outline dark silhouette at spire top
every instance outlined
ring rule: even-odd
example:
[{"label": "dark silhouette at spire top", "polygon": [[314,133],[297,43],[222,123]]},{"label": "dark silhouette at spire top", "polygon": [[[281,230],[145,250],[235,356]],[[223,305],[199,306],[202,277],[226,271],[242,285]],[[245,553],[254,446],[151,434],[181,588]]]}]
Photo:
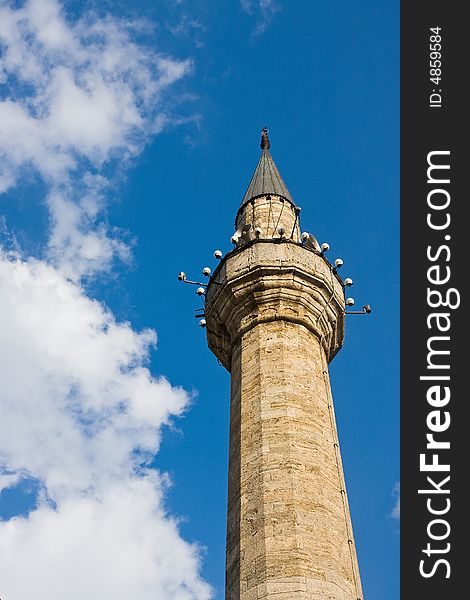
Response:
[{"label": "dark silhouette at spire top", "polygon": [[269,149],[271,145],[268,136],[268,130],[265,126],[262,130],[261,135],[261,140],[260,147],[264,150],[269,151]]}]

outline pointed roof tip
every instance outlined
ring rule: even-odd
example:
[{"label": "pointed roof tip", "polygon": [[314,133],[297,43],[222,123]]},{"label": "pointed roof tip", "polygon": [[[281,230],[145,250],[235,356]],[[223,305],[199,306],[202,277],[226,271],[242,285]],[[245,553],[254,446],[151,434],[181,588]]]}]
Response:
[{"label": "pointed roof tip", "polygon": [[268,131],[267,127],[264,127],[261,132],[261,141],[260,146],[262,150],[266,150],[269,151],[271,145],[268,136],[269,131]]},{"label": "pointed roof tip", "polygon": [[271,194],[280,196],[287,200],[295,207],[295,203],[284,182],[279,172],[269,151],[271,145],[268,136],[268,129],[264,127],[261,133],[261,141],[260,145],[262,153],[249,185],[242,200],[239,211],[252,199],[263,195],[267,195]]}]

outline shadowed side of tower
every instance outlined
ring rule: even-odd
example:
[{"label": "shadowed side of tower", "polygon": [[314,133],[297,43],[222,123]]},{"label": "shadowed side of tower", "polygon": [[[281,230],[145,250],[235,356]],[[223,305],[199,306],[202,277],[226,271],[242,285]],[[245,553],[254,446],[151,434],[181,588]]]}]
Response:
[{"label": "shadowed side of tower", "polygon": [[342,345],[344,333],[344,294],[341,280],[315,246],[308,248],[300,242],[299,212],[270,155],[267,131],[263,129],[261,157],[236,217],[235,249],[223,259],[210,281],[206,297],[206,316],[209,347],[231,374],[231,390],[226,585],[226,600],[363,600],[341,461],[327,365]]}]

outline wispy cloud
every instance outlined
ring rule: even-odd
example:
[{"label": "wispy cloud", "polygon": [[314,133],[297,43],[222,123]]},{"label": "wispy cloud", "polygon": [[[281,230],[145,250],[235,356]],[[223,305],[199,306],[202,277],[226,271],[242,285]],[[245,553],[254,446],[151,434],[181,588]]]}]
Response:
[{"label": "wispy cloud", "polygon": [[186,36],[191,33],[198,30],[204,30],[205,28],[199,20],[192,18],[189,15],[183,14],[177,23],[173,25],[168,25],[168,28],[171,33],[177,36]]},{"label": "wispy cloud", "polygon": [[255,27],[252,32],[252,38],[256,37],[264,33],[271,23],[275,15],[280,9],[280,4],[275,0],[240,0],[242,10],[248,14],[253,16],[257,20]]},{"label": "wispy cloud", "polygon": [[191,37],[193,43],[196,48],[202,48],[204,45],[201,34],[206,30],[206,27],[198,20],[191,17],[187,14],[183,14],[176,23],[168,23],[166,27],[175,37],[182,38],[187,38]]},{"label": "wispy cloud", "polygon": [[395,504],[391,514],[392,517],[398,520],[400,519],[400,482],[397,482],[394,487],[393,491],[393,495],[395,498]]},{"label": "wispy cloud", "polygon": [[155,331],[134,331],[129,323],[119,323],[104,305],[88,296],[83,281],[109,268],[116,257],[127,258],[131,250],[104,218],[114,181],[109,172],[124,169],[136,158],[151,137],[181,117],[173,115],[169,98],[171,87],[191,71],[191,61],[162,55],[135,42],[128,23],[87,14],[71,23],[56,0],[31,0],[21,5],[3,2],[0,6],[0,74],[4,90],[0,99],[0,185],[13,201],[15,186],[27,170],[38,174],[47,188],[45,200],[50,216],[47,249],[39,256],[24,256],[3,219],[0,228],[8,243],[0,251],[0,381],[0,489],[18,485],[22,478],[38,482],[38,505],[27,515],[0,522],[0,574],[2,597],[27,600],[129,599],[150,600],[208,600],[212,592],[200,575],[201,548],[182,539],[176,522],[162,507],[167,478],[148,466],[158,450],[163,427],[186,410],[189,395],[163,378],[155,378],[148,368],[149,354],[156,342]]}]

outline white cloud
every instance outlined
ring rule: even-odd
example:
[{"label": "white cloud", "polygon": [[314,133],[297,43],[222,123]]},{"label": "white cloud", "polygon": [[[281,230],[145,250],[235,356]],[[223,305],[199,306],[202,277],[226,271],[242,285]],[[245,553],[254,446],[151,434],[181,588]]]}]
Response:
[{"label": "white cloud", "polygon": [[[0,105],[0,192],[13,187],[24,168],[35,169],[51,188],[48,204],[53,224],[53,238],[52,256],[68,276],[81,277],[109,267],[112,257],[123,254],[122,242],[117,244],[110,241],[113,236],[102,222],[98,225],[100,214],[96,209],[94,217],[98,231],[92,239],[79,239],[83,234],[83,219],[87,220],[87,230],[91,225],[89,213],[80,215],[83,208],[77,200],[77,187],[81,198],[93,191],[96,200],[95,207],[104,208],[103,197],[96,194],[96,187],[88,188],[90,178],[83,175],[94,173],[111,161],[118,161],[118,166],[138,155],[151,136],[173,120],[164,96],[171,86],[190,72],[192,67],[191,60],[178,60],[138,45],[131,37],[131,25],[110,18],[97,19],[88,14],[73,23],[67,21],[57,0],[30,0],[20,8],[11,8],[7,3],[0,7],[0,79],[5,83],[6,91]],[[64,201],[57,203],[57,196],[62,196]]]},{"label": "white cloud", "polygon": [[174,522],[162,510],[162,477],[145,466],[145,457],[153,457],[159,446],[162,426],[184,410],[189,398],[183,390],[171,387],[166,379],[154,379],[146,366],[149,349],[156,342],[153,331],[134,332],[128,323],[116,323],[112,314],[101,304],[88,298],[78,285],[65,279],[56,268],[39,261],[0,254],[0,313],[3,319],[0,334],[0,378],[1,382],[0,463],[6,470],[0,482],[5,487],[16,484],[19,475],[36,479],[43,484],[47,497],[29,516],[0,523],[0,576],[2,594],[11,600],[58,600],[80,598],[127,598],[131,595],[142,600],[159,598],[206,599],[210,597],[209,587],[198,577],[199,549],[182,541]]},{"label": "white cloud", "polygon": [[104,213],[114,183],[105,177],[109,165],[122,170],[165,125],[182,119],[173,115],[165,91],[190,71],[192,63],[157,54],[133,41],[128,24],[87,14],[71,23],[56,0],[30,0],[16,8],[9,2],[0,2],[0,80],[4,86],[0,101],[0,191],[10,192],[27,169],[40,175],[48,190],[44,200],[51,214],[47,249],[41,258],[23,256],[4,219],[0,219],[0,232],[14,252],[0,249],[0,413],[0,490],[18,485],[23,479],[37,482],[37,506],[26,516],[0,521],[0,595],[11,600],[90,600],[138,598],[142,600],[208,600],[212,592],[200,575],[201,548],[182,539],[176,521],[162,508],[167,477],[148,467],[158,450],[163,428],[185,411],[189,396],[163,378],[154,378],[148,368],[149,353],[156,343],[155,331],[134,331],[129,323],[119,323],[104,305],[88,296],[82,279],[109,267],[116,256],[126,259],[131,251],[105,222]]},{"label": "white cloud", "polygon": [[175,522],[167,517],[161,508],[161,485],[149,478],[111,485],[99,500],[92,497],[70,498],[62,503],[59,512],[43,505],[26,519],[18,518],[0,524],[0,576],[2,596],[11,600],[65,600],[102,599],[126,600],[130,598],[172,600],[205,599],[209,597],[208,586],[197,577],[199,558],[198,549],[182,540]]},{"label": "white cloud", "polygon": [[19,473],[9,474],[11,473],[0,473],[0,492],[5,489],[13,487],[19,482],[21,478],[21,474]]},{"label": "white cloud", "polygon": [[112,314],[96,301],[90,300],[78,286],[66,280],[57,270],[41,261],[24,261],[3,255],[0,264],[0,311],[3,323],[0,336],[2,395],[4,399],[0,432],[2,457],[11,470],[26,470],[30,475],[43,481],[52,499],[57,502],[63,495],[105,486],[109,478],[127,476],[136,466],[131,454],[136,448],[154,453],[158,447],[161,426],[168,422],[170,416],[180,414],[187,401],[187,395],[181,390],[172,388],[165,379],[154,380],[145,365],[150,346],[156,341],[153,331],[134,332],[128,323],[116,323]]}]

